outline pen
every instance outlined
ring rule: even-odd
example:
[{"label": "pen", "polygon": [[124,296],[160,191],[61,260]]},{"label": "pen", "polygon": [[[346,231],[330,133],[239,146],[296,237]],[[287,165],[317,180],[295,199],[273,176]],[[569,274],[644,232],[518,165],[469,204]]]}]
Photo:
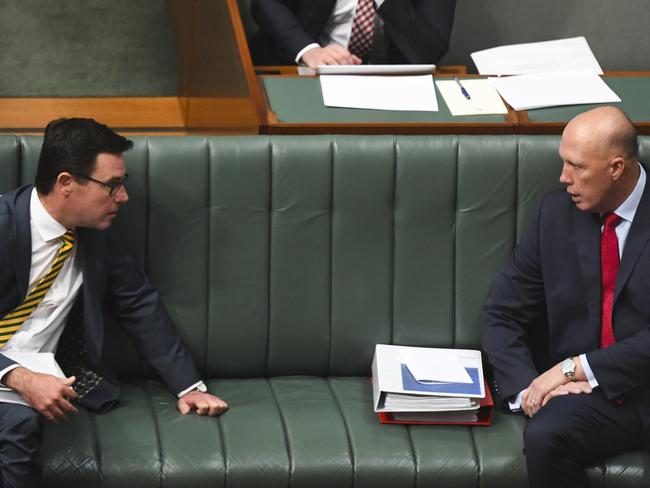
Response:
[{"label": "pen", "polygon": [[464,97],[468,100],[472,99],[471,98],[469,94],[465,88],[463,86],[458,78],[459,77],[454,77],[454,80],[460,89]]}]

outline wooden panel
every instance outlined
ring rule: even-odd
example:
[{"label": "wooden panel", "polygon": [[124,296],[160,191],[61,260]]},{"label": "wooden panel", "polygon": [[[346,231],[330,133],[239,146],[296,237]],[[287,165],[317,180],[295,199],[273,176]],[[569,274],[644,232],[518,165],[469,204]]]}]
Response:
[{"label": "wooden panel", "polygon": [[266,115],[256,77],[253,72],[247,44],[236,1],[232,0],[169,0],[169,9],[176,34],[180,58],[179,86],[186,126],[190,130],[241,130],[246,132],[259,131],[260,122]]},{"label": "wooden panel", "polygon": [[0,127],[4,129],[42,130],[49,121],[62,117],[82,117],[93,118],[113,128],[144,129],[152,128],[175,129],[183,129],[185,125],[178,97],[156,97],[152,98],[134,97],[127,98],[0,98]]},{"label": "wooden panel", "polygon": [[190,128],[194,130],[198,130],[203,133],[206,130],[225,130],[255,133],[259,133],[259,128],[256,110],[252,99],[246,97],[238,98],[229,98],[207,97],[195,98],[189,97],[190,119]]},{"label": "wooden panel", "polygon": [[79,98],[0,98],[0,131],[10,131],[23,133],[40,132],[50,120],[62,117],[86,117],[93,118],[118,130],[150,134],[158,130],[173,134],[194,133],[211,134],[258,133],[261,119],[266,117],[266,110],[262,103],[262,97],[252,65],[236,0],[168,0],[168,9],[180,58],[179,67],[179,97]]}]

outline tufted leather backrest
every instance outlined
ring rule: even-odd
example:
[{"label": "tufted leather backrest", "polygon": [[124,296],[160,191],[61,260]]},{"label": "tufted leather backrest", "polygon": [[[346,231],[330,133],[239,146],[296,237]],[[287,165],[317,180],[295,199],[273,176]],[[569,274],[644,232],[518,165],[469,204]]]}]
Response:
[{"label": "tufted leather backrest", "polygon": [[[246,377],[294,374],[317,375],[367,375],[375,343],[479,348],[479,322],[482,304],[498,271],[507,260],[541,194],[557,188],[561,162],[557,154],[559,136],[318,136],[284,137],[238,136],[234,137],[167,137],[135,138],[135,148],[127,154],[130,200],[116,222],[125,244],[161,290],[166,307],[182,331],[201,371],[208,377]],[[41,138],[0,136],[0,193],[33,180]],[[105,355],[122,377],[148,377],[151,373],[127,338],[110,327]],[[650,151],[650,138],[642,138],[642,150]]]}]

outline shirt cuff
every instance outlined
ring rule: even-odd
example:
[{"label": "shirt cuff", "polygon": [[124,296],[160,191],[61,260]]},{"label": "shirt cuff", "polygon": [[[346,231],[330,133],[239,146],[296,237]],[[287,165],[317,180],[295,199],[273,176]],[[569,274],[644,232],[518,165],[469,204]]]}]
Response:
[{"label": "shirt cuff", "polygon": [[7,373],[21,365],[17,363],[16,363],[9,366],[1,371],[0,372],[0,386],[2,386],[6,388],[8,388],[4,383],[4,378]]},{"label": "shirt cuff", "polygon": [[207,387],[203,381],[199,381],[180,392],[177,396],[180,398],[191,391],[196,390],[203,392],[207,392]]},{"label": "shirt cuff", "polygon": [[322,47],[317,43],[312,43],[303,48],[297,55],[295,59],[295,64],[300,64],[300,61],[303,55],[308,51],[315,48]]},{"label": "shirt cuff", "polygon": [[592,389],[598,387],[599,383],[595,377],[586,357],[586,354],[581,354],[579,357],[580,362],[588,382]]},{"label": "shirt cuff", "polygon": [[508,402],[508,405],[511,411],[517,411],[521,410],[522,400],[523,402],[523,396],[527,389],[523,389],[512,402]]}]

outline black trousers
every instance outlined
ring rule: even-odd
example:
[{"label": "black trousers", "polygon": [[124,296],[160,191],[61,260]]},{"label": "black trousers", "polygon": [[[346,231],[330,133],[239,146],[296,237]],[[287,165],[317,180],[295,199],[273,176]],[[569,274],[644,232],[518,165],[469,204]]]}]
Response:
[{"label": "black trousers", "polygon": [[590,486],[585,471],[585,466],[594,462],[602,461],[614,455],[643,448],[646,444],[647,433],[639,413],[639,403],[634,401],[619,402],[607,400],[598,389],[589,394],[569,395],[554,398],[535,415],[527,424],[524,434],[524,452],[526,456],[530,488],[564,487],[579,488]]},{"label": "black trousers", "polygon": [[7,488],[36,488],[40,486],[41,466],[39,454],[42,436],[43,424],[43,417],[32,408],[23,405],[7,403],[0,403],[0,487]]}]

